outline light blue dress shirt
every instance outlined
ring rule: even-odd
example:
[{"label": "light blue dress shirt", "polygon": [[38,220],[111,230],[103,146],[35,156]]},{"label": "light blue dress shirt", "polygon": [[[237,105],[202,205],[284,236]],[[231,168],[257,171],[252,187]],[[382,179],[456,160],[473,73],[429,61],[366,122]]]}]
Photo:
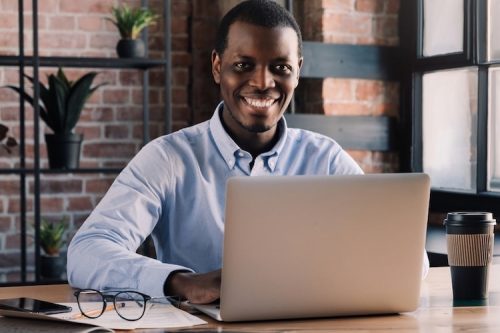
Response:
[{"label": "light blue dress shirt", "polygon": [[[305,130],[288,128],[283,117],[278,124],[280,138],[272,149],[256,158],[254,166],[250,167],[251,155],[237,146],[224,129],[220,119],[221,102],[210,120],[159,138],[146,145],[131,161],[118,176],[106,194],[74,237],[68,249],[68,280],[73,287],[98,289],[119,288],[133,289],[153,296],[163,295],[163,283],[172,271],[186,269],[198,272],[207,272],[221,268],[224,225],[225,188],[228,178],[236,176],[277,175],[322,175],[363,174],[362,170],[344,150],[331,138]],[[157,254],[157,260],[136,254],[137,249],[150,233],[152,234]]]}]

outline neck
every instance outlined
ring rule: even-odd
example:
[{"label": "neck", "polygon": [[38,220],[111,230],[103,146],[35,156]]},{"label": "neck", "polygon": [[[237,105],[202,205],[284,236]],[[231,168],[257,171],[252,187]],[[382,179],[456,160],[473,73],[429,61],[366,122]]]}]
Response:
[{"label": "neck", "polygon": [[261,154],[272,149],[279,139],[278,124],[265,132],[252,132],[243,128],[237,131],[233,130],[228,126],[228,122],[235,121],[232,119],[225,119],[231,116],[224,112],[222,112],[220,118],[224,128],[229,135],[240,148],[250,153],[254,159]]}]

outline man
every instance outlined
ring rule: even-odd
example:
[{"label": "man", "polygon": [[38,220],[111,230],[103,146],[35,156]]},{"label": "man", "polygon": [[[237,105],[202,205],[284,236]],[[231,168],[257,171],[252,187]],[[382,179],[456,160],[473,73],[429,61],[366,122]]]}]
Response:
[{"label": "man", "polygon": [[[222,101],[217,107],[211,120],[156,139],[142,149],[117,178],[107,193],[72,240],[68,253],[68,278],[73,287],[98,289],[113,288],[134,289],[150,295],[178,295],[194,303],[209,303],[219,298],[224,222],[225,188],[227,179],[234,176],[277,175],[293,175],[362,174],[361,168],[331,139],[308,131],[287,128],[283,115],[297,86],[302,63],[300,30],[294,18],[282,7],[270,0],[251,0],[238,4],[222,20],[218,31],[215,49],[212,54],[212,69],[214,80],[220,87]],[[150,233],[154,241],[158,260],[140,256],[134,252]]]}]

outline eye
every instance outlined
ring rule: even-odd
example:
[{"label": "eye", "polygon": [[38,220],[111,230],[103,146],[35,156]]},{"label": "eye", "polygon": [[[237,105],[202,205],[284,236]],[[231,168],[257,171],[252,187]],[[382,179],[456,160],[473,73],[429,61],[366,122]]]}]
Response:
[{"label": "eye", "polygon": [[284,64],[278,64],[273,67],[275,72],[279,74],[290,74],[292,71],[292,67],[288,65]]},{"label": "eye", "polygon": [[242,72],[250,69],[251,68],[251,64],[246,62],[236,62],[238,63],[234,63],[233,66],[236,71],[238,71]]}]

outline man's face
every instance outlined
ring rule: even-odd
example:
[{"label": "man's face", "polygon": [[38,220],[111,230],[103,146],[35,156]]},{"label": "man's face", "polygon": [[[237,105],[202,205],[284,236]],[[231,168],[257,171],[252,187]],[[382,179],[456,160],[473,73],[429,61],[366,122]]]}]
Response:
[{"label": "man's face", "polygon": [[299,73],[302,62],[298,55],[298,38],[295,31],[289,27],[267,28],[237,21],[230,26],[228,35],[227,46],[222,56],[212,53],[212,65],[214,80],[219,84],[224,104],[223,118],[226,124],[235,135],[246,135],[250,133],[260,133],[273,130],[289,104],[298,83]]}]

